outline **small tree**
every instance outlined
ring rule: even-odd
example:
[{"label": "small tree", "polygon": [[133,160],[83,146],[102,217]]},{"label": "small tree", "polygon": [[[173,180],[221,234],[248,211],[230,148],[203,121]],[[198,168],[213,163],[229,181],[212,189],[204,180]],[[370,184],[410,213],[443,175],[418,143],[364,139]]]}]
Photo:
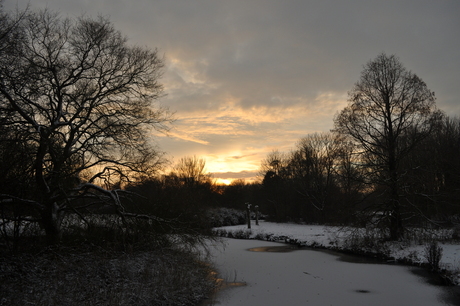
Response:
[{"label": "small tree", "polygon": [[326,213],[331,212],[329,205],[333,204],[334,191],[338,189],[335,177],[335,170],[339,153],[341,139],[331,133],[314,133],[306,136],[300,139],[297,144],[296,149],[292,152],[287,170],[291,179],[294,190],[301,196],[306,205],[310,206],[318,216],[317,220],[324,222]]},{"label": "small tree", "polygon": [[202,184],[206,184],[210,183],[210,174],[206,172],[206,161],[202,158],[198,158],[195,156],[191,157],[184,157],[180,159],[178,163],[174,166],[173,172],[179,179],[181,183],[188,186],[192,186]]},{"label": "small tree", "polygon": [[67,210],[77,211],[81,209],[82,198],[86,198],[84,208],[101,202],[114,204],[120,214],[122,210],[117,190],[109,191],[100,186],[112,187],[114,183],[126,181],[138,174],[148,175],[156,170],[161,160],[161,154],[149,143],[148,134],[152,128],[163,131],[171,120],[170,112],[153,104],[161,95],[163,86],[159,83],[163,62],[157,51],[128,45],[127,40],[121,33],[115,30],[109,20],[102,18],[81,17],[77,19],[62,18],[57,14],[46,10],[27,14],[13,21],[16,25],[5,37],[9,47],[0,49],[0,123],[14,138],[20,136],[30,150],[28,157],[31,165],[35,192],[30,197],[22,197],[12,194],[1,194],[2,203],[13,200],[17,205],[33,207],[39,214],[39,219],[51,241],[58,241],[63,213]]},{"label": "small tree", "polygon": [[266,158],[261,163],[260,174],[263,178],[262,183],[262,194],[264,198],[267,212],[271,217],[277,221],[286,221],[289,216],[287,204],[289,202],[286,198],[287,192],[285,184],[285,170],[288,163],[288,159],[286,155],[276,150],[274,150],[268,154]]},{"label": "small tree", "polygon": [[205,159],[194,156],[181,158],[173,168],[170,174],[165,177],[165,182],[171,192],[170,202],[175,210],[179,212],[181,216],[185,218],[196,217],[197,222],[203,223],[201,219],[204,215],[203,210],[212,205],[217,194],[211,174],[206,172],[206,164]]},{"label": "small tree", "polygon": [[401,213],[401,198],[400,181],[403,175],[400,171],[400,164],[402,160],[418,143],[429,135],[441,118],[441,112],[436,109],[434,94],[418,76],[405,69],[397,57],[393,55],[380,54],[375,60],[371,61],[364,67],[359,80],[349,94],[349,105],[334,118],[336,132],[348,136],[358,147],[362,165],[370,169],[368,173],[368,179],[375,184],[386,188],[387,194],[386,212],[390,221],[389,227],[391,239],[399,239],[403,233],[403,227]]}]

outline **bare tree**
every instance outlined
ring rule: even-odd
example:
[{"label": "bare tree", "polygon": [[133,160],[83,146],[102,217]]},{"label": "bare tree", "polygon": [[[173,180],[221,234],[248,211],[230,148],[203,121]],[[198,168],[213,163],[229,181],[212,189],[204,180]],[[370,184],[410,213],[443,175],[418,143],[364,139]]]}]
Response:
[{"label": "bare tree", "polygon": [[439,127],[413,151],[410,154],[403,163],[404,170],[407,174],[404,182],[404,186],[410,193],[409,203],[417,213],[412,217],[414,223],[421,224],[434,225],[438,226],[458,223],[458,216],[460,212],[460,158],[460,122],[459,118],[450,118],[446,116]]},{"label": "bare tree", "polygon": [[345,214],[349,217],[355,215],[356,208],[364,198],[364,196],[368,190],[366,176],[367,168],[363,167],[358,153],[356,155],[355,144],[344,137],[339,137],[340,141],[337,158],[337,163],[334,167],[334,171],[336,178],[336,182],[341,191],[341,201],[343,205],[342,208]]},{"label": "bare tree", "polygon": [[287,191],[285,187],[286,171],[285,171],[288,164],[289,160],[287,155],[277,150],[268,153],[266,158],[261,162],[261,166],[259,172],[262,177],[263,194],[265,199],[265,206],[269,215],[277,221],[286,221],[289,216],[289,201],[286,197]]},{"label": "bare tree", "polygon": [[188,186],[192,186],[201,184],[210,183],[211,178],[210,174],[206,172],[206,163],[205,159],[194,156],[192,157],[182,157],[179,161],[175,166],[173,170],[174,175],[176,175],[181,183]]},{"label": "bare tree", "polygon": [[380,54],[376,59],[366,64],[359,80],[349,94],[349,105],[334,118],[336,132],[348,136],[358,145],[362,163],[371,170],[369,174],[374,183],[387,188],[388,192],[388,201],[386,207],[386,212],[389,218],[390,239],[398,239],[403,233],[400,198],[401,194],[399,186],[402,175],[400,171],[400,162],[418,143],[429,135],[442,116],[440,111],[436,110],[434,93],[428,89],[425,83],[415,74],[405,69],[397,57],[393,55]]},{"label": "bare tree", "polygon": [[148,136],[151,129],[166,131],[171,120],[171,115],[168,110],[159,106],[154,102],[162,95],[162,86],[159,81],[164,63],[157,51],[128,45],[126,38],[105,18],[81,17],[77,19],[62,18],[56,13],[46,10],[28,14],[15,21],[14,33],[7,35],[15,42],[0,51],[0,115],[2,128],[16,135],[21,134],[32,150],[29,156],[32,162],[36,193],[33,198],[21,198],[8,194],[1,195],[0,201],[14,200],[19,205],[28,205],[39,211],[40,220],[51,242],[58,239],[63,212],[67,209],[75,209],[74,200],[86,196],[101,201],[119,204],[117,191],[108,191],[100,187],[127,180],[138,174],[147,175],[155,171],[161,161],[161,155],[151,143]]},{"label": "bare tree", "polygon": [[205,219],[205,210],[215,203],[216,187],[212,179],[212,175],[206,171],[206,164],[205,159],[194,156],[192,157],[184,157],[180,159],[169,174],[164,177],[164,191],[168,194],[167,201],[170,211],[177,215],[184,222],[190,222],[194,223],[198,226],[202,226],[207,222]]},{"label": "bare tree", "polygon": [[14,35],[18,33],[15,30],[15,29],[22,18],[27,14],[28,10],[20,11],[16,12],[16,16],[11,16],[3,10],[3,0],[0,0],[0,52],[4,51],[8,48],[10,44],[14,43],[15,38]]},{"label": "bare tree", "polygon": [[327,218],[332,219],[331,211],[336,204],[335,198],[339,192],[336,171],[342,138],[329,132],[327,133],[316,133],[305,136],[298,141],[295,148],[288,157],[288,161],[282,170],[283,176],[288,182],[288,188],[292,189],[293,195],[293,204],[297,201],[296,208],[293,213],[315,222],[324,222]]},{"label": "bare tree", "polygon": [[283,169],[287,166],[288,162],[288,155],[287,157],[285,153],[279,152],[278,150],[274,150],[268,154],[267,155],[266,159],[262,160],[261,165],[259,172],[260,176],[264,177],[268,175],[273,175],[273,174],[278,176],[282,175]]},{"label": "bare tree", "polygon": [[309,203],[317,210],[323,211],[326,205],[327,199],[330,195],[330,188],[335,184],[334,180],[334,169],[336,165],[339,151],[339,138],[330,133],[316,133],[303,137],[297,144],[297,148],[292,154],[289,167],[292,177],[296,183],[297,190],[303,197],[307,198]]}]

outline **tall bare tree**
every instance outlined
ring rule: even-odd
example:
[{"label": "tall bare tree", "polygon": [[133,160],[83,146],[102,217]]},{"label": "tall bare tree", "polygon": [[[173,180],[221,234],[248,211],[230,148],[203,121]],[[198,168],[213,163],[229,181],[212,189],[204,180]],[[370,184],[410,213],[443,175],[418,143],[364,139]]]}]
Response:
[{"label": "tall bare tree", "polygon": [[287,191],[284,185],[287,173],[286,168],[289,162],[288,156],[284,153],[274,149],[272,152],[268,153],[266,158],[262,160],[259,172],[259,175],[263,177],[262,184],[266,210],[276,221],[286,221],[289,216],[288,208],[289,201],[286,197]]},{"label": "tall bare tree", "polygon": [[308,200],[309,205],[320,211],[324,211],[327,200],[331,195],[330,189],[335,185],[334,172],[337,162],[338,155],[340,147],[340,138],[330,133],[314,133],[306,136],[298,141],[296,150],[292,152],[288,168],[297,191],[303,197]]},{"label": "tall bare tree", "polygon": [[201,184],[210,183],[211,178],[210,174],[206,172],[206,163],[205,159],[194,156],[192,157],[182,157],[174,167],[173,172],[178,178],[181,183],[187,186],[192,186]]},{"label": "tall bare tree", "polygon": [[388,199],[385,211],[389,219],[390,239],[398,239],[403,233],[403,227],[401,213],[401,199],[400,180],[403,174],[399,171],[401,161],[418,143],[429,135],[442,116],[441,112],[436,109],[434,93],[428,89],[426,84],[415,74],[405,69],[397,57],[393,55],[380,54],[373,60],[366,64],[359,80],[349,93],[349,105],[334,118],[336,132],[348,136],[358,145],[362,163],[371,170],[369,178],[376,184],[387,188]]},{"label": "tall bare tree", "polygon": [[171,113],[155,103],[162,94],[162,86],[159,81],[164,63],[157,51],[129,45],[126,38],[105,18],[81,17],[77,19],[63,18],[56,13],[45,10],[38,12],[31,12],[14,21],[16,25],[7,36],[11,43],[0,51],[0,124],[13,135],[20,134],[32,150],[29,155],[32,162],[36,193],[33,198],[22,198],[9,194],[2,194],[0,201],[14,200],[17,204],[30,206],[39,211],[40,220],[51,241],[58,239],[63,212],[71,207],[76,210],[73,200],[85,196],[119,205],[117,190],[109,191],[100,187],[132,178],[136,174],[148,175],[157,169],[162,156],[151,143],[148,136],[151,129],[165,131],[171,121]]}]

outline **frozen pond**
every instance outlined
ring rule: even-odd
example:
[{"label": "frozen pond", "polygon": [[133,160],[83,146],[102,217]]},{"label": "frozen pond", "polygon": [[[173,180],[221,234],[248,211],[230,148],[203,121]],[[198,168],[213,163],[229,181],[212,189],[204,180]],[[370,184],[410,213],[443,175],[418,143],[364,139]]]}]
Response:
[{"label": "frozen pond", "polygon": [[284,246],[283,244],[256,240],[247,240],[225,239],[225,248],[212,249],[212,260],[222,277],[229,282],[243,282],[247,285],[230,288],[220,291],[209,305],[260,305],[264,306],[277,305],[338,305],[342,306],[377,305],[455,305],[449,297],[448,288],[429,285],[425,279],[419,277],[413,272],[414,268],[396,265],[354,263],[341,261],[337,255],[313,250],[298,250],[290,252],[276,252],[276,248],[268,252],[256,248]]}]

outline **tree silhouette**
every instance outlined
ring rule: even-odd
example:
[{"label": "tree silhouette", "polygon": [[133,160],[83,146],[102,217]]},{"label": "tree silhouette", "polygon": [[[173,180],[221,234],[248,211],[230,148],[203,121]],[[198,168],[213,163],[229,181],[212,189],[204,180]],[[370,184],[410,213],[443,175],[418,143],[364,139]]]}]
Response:
[{"label": "tree silhouette", "polygon": [[155,171],[161,160],[161,154],[149,142],[148,134],[151,129],[166,130],[171,118],[170,112],[154,103],[162,95],[162,86],[159,82],[163,65],[163,61],[157,51],[128,45],[126,38],[105,18],[80,17],[76,19],[62,18],[56,13],[46,10],[24,14],[21,19],[11,21],[17,24],[2,41],[8,43],[8,47],[0,49],[0,112],[2,129],[6,129],[13,138],[20,134],[30,149],[28,157],[33,166],[32,173],[36,192],[33,197],[22,198],[9,194],[0,195],[3,201],[14,199],[16,205],[27,205],[35,209],[50,241],[57,241],[60,231],[60,223],[65,210],[80,210],[77,199],[86,198],[85,206],[103,202],[114,204],[121,213],[118,191],[109,191],[101,187],[113,187],[138,175],[148,175]]},{"label": "tree silhouette", "polygon": [[385,215],[389,218],[390,239],[399,239],[403,233],[403,227],[401,213],[401,198],[400,183],[403,175],[400,171],[400,165],[403,158],[418,144],[429,135],[442,117],[441,112],[436,109],[434,94],[418,76],[405,69],[397,57],[393,55],[380,54],[376,59],[367,63],[362,72],[359,80],[349,94],[349,105],[334,118],[335,131],[348,137],[357,144],[363,166],[372,170],[368,172],[368,178],[372,183],[386,188],[387,200],[385,206]]}]

